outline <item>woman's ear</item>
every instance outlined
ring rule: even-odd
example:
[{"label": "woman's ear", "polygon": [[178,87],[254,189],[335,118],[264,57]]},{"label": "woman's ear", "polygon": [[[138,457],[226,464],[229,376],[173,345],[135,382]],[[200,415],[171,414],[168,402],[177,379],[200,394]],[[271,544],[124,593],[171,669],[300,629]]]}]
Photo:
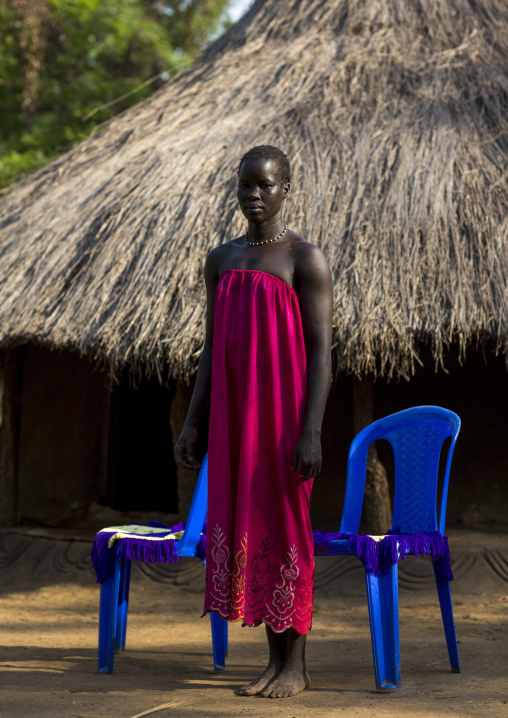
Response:
[{"label": "woman's ear", "polygon": [[286,182],[284,185],[283,194],[283,198],[286,199],[290,192],[290,188],[291,188],[290,182]]}]

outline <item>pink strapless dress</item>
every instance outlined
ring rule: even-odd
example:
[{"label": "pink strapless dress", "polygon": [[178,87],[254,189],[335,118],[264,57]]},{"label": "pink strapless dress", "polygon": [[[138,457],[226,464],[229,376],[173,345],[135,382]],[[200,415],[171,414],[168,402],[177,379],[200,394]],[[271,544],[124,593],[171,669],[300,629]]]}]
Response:
[{"label": "pink strapless dress", "polygon": [[268,273],[257,270],[228,269],[219,277],[215,297],[209,443],[206,588],[204,614],[212,611],[231,621],[243,620],[243,625],[253,626],[265,623],[278,633],[291,627],[304,635],[311,627],[314,570],[313,541],[309,509],[313,479],[299,484],[297,472],[291,469],[291,456],[305,422],[307,386],[306,356],[298,295],[287,283]]}]

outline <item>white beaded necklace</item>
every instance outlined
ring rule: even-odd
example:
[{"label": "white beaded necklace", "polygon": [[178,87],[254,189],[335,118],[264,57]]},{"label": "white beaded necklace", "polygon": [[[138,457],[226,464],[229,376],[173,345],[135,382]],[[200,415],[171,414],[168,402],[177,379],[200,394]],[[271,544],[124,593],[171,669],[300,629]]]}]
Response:
[{"label": "white beaded necklace", "polygon": [[272,239],[259,242],[249,242],[248,239],[248,230],[245,235],[244,234],[245,242],[250,246],[256,246],[277,241],[279,239],[284,235],[288,228],[288,227],[287,223],[284,228],[280,234],[276,237]]}]

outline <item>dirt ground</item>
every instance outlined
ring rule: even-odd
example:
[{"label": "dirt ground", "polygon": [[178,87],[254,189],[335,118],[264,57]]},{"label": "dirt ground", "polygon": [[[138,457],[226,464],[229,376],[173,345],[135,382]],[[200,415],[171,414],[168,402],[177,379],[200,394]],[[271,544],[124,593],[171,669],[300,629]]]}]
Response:
[{"label": "dirt ground", "polygon": [[[377,692],[375,688],[369,627],[361,564],[350,558],[317,559],[314,625],[308,641],[308,663],[312,684],[309,690],[294,698],[282,700],[237,697],[235,691],[260,672],[266,657],[264,630],[232,625],[226,672],[213,673],[209,617],[199,618],[202,606],[203,566],[188,558],[175,567],[149,568],[135,564],[132,579],[126,651],[116,656],[114,674],[103,675],[96,672],[98,593],[87,559],[89,548],[77,541],[64,547],[38,539],[29,542],[4,535],[0,555],[0,714],[4,718],[53,718],[59,716],[78,718],[131,718],[142,715],[206,718],[248,716],[252,718],[320,716],[389,716],[395,718],[455,716],[508,717],[508,585],[507,536],[500,550],[493,542],[490,560],[485,560],[485,546],[475,552],[459,551],[452,592],[462,674],[451,674],[437,600],[425,559],[408,559],[400,570],[400,614],[402,686],[398,691]],[[16,561],[10,559],[16,546],[20,555]]]}]

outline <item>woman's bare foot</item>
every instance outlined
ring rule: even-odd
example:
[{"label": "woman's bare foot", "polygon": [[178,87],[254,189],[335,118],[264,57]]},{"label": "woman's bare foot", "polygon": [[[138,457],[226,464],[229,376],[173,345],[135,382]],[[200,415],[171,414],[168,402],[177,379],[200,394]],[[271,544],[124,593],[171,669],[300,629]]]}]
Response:
[{"label": "woman's bare foot", "polygon": [[239,696],[252,696],[257,695],[267,688],[272,681],[278,676],[281,670],[281,666],[270,662],[266,669],[256,680],[240,689],[238,693]]},{"label": "woman's bare foot", "polygon": [[298,694],[310,685],[310,680],[306,670],[305,653],[306,635],[298,633],[295,629],[291,628],[277,634],[270,628],[266,626],[270,655],[268,667],[257,680],[239,690],[238,695],[243,696],[261,695],[263,697],[277,698],[290,697]]},{"label": "woman's bare foot", "polygon": [[310,679],[305,669],[304,672],[283,668],[279,675],[259,694],[263,697],[272,698],[284,698],[294,696],[306,689],[310,684]]}]

